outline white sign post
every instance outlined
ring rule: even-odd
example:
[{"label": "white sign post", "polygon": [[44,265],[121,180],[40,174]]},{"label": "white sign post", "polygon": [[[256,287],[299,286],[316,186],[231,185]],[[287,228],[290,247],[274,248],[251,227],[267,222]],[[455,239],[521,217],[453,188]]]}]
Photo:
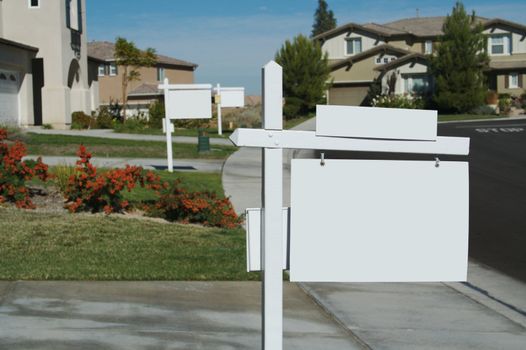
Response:
[{"label": "white sign post", "polygon": [[215,89],[216,97],[216,101],[218,120],[218,134],[222,136],[222,114],[221,107],[244,107],[244,88],[240,87],[222,87],[218,83]]},{"label": "white sign post", "polygon": [[166,133],[167,153],[167,163],[169,172],[173,172],[173,162],[172,135],[173,129],[171,119],[210,119],[212,115],[211,111],[212,107],[211,102],[212,86],[209,84],[180,84],[170,85],[168,78],[165,77],[164,84],[157,86],[164,91],[165,109],[165,116],[163,129]]},{"label": "white sign post", "polygon": [[[283,149],[306,149],[456,155],[469,155],[469,138],[436,136],[436,112],[338,106],[317,106],[317,132],[282,130],[282,68],[272,61],[263,67],[263,129],[238,129],[229,137],[236,146],[263,148],[263,208],[247,210],[248,259],[247,266],[248,271],[261,269],[263,273],[263,350],[281,350],[283,345],[283,294],[282,271],[289,267],[292,281],[388,281],[418,281],[465,280],[467,273],[469,191],[468,164],[463,162],[417,161],[325,160],[292,160],[291,210],[282,208]],[[261,237],[260,254],[251,254],[257,247],[257,238]],[[259,213],[261,225],[253,217]],[[261,258],[261,264],[253,260]]]},{"label": "white sign post", "polygon": [[218,126],[217,124],[218,130],[218,135],[222,135],[222,119],[221,102],[222,104],[221,97],[221,88],[219,83],[218,82],[216,89],[216,102],[217,108]]}]

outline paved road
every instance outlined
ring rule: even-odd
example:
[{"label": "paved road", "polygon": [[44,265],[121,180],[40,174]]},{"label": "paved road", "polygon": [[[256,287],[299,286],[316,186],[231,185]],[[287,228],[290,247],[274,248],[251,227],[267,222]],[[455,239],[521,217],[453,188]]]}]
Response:
[{"label": "paved road", "polygon": [[526,282],[526,120],[504,121],[440,125],[439,130],[440,134],[451,136],[466,136],[471,138],[470,173],[470,200],[471,204],[470,221],[470,255],[480,261]]}]

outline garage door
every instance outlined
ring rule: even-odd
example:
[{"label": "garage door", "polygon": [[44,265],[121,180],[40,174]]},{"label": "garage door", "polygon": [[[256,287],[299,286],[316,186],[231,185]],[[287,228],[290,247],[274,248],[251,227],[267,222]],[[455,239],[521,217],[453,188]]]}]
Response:
[{"label": "garage door", "polygon": [[18,96],[19,84],[19,76],[18,72],[14,71],[0,69],[0,124],[18,124],[19,118],[19,100]]},{"label": "garage door", "polygon": [[367,95],[369,89],[369,85],[364,86],[363,85],[359,86],[333,86],[329,91],[329,104],[334,105],[349,105],[358,106],[362,104]]}]

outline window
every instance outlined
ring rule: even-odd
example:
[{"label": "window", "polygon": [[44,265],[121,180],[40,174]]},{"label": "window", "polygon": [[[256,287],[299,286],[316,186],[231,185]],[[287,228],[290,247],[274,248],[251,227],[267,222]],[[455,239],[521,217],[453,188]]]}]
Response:
[{"label": "window", "polygon": [[351,39],[347,39],[346,46],[346,51],[347,55],[352,55],[360,53],[362,50],[362,39],[360,38],[349,38]]},{"label": "window", "polygon": [[28,0],[29,2],[29,8],[39,8],[40,6],[40,1],[38,0]]},{"label": "window", "polygon": [[423,94],[429,91],[430,86],[429,81],[429,77],[424,75],[409,75],[404,77],[404,89],[406,93],[419,94]]},{"label": "window", "polygon": [[112,76],[116,76],[118,73],[118,69],[116,64],[115,63],[111,63],[109,67],[109,75]]},{"label": "window", "polygon": [[381,57],[377,57],[376,60],[376,64],[381,64],[382,62],[382,61]]},{"label": "window", "polygon": [[383,60],[383,61],[385,64],[389,62],[389,58],[385,57]]},{"label": "window", "polygon": [[82,0],[66,0],[66,17],[67,27],[73,30],[78,32],[82,32],[82,6],[81,8]]},{"label": "window", "polygon": [[508,76],[508,82],[509,88],[519,88],[519,77],[518,73],[510,73]]},{"label": "window", "polygon": [[98,76],[104,76],[105,74],[105,66],[104,64],[100,64],[98,67]]},{"label": "window", "polygon": [[489,41],[490,55],[500,55],[511,54],[510,39],[509,35],[494,35],[489,38]]},{"label": "window", "polygon": [[165,77],[165,69],[162,67],[158,67],[157,70],[157,80],[160,82],[164,81]]},{"label": "window", "polygon": [[424,47],[424,53],[427,54],[432,54],[433,50],[433,42],[429,40],[425,42]]}]

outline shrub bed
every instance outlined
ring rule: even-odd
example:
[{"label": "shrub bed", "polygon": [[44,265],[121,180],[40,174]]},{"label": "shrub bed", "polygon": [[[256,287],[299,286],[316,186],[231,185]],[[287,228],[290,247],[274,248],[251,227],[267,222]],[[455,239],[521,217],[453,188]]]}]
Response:
[{"label": "shrub bed", "polygon": [[127,208],[130,203],[123,199],[122,192],[124,189],[130,191],[138,184],[143,187],[158,191],[162,188],[159,177],[151,172],[147,172],[144,176],[142,167],[131,166],[127,165],[125,169],[113,169],[101,174],[97,174],[97,169],[90,163],[91,155],[87,150],[85,146],[81,145],[77,154],[81,158],[77,162],[75,173],[70,176],[68,184],[66,188],[65,195],[68,202],[66,206],[69,211],[74,212],[82,211],[99,212],[103,211],[107,214],[115,212],[121,212]]},{"label": "shrub bed", "polygon": [[35,207],[30,198],[29,191],[26,182],[36,177],[45,182],[49,177],[48,170],[48,166],[42,162],[40,157],[36,161],[30,160],[22,161],[22,158],[27,154],[25,145],[18,140],[10,146],[7,142],[8,132],[4,129],[0,129],[0,203],[5,202],[13,202],[19,208],[33,209]]}]

